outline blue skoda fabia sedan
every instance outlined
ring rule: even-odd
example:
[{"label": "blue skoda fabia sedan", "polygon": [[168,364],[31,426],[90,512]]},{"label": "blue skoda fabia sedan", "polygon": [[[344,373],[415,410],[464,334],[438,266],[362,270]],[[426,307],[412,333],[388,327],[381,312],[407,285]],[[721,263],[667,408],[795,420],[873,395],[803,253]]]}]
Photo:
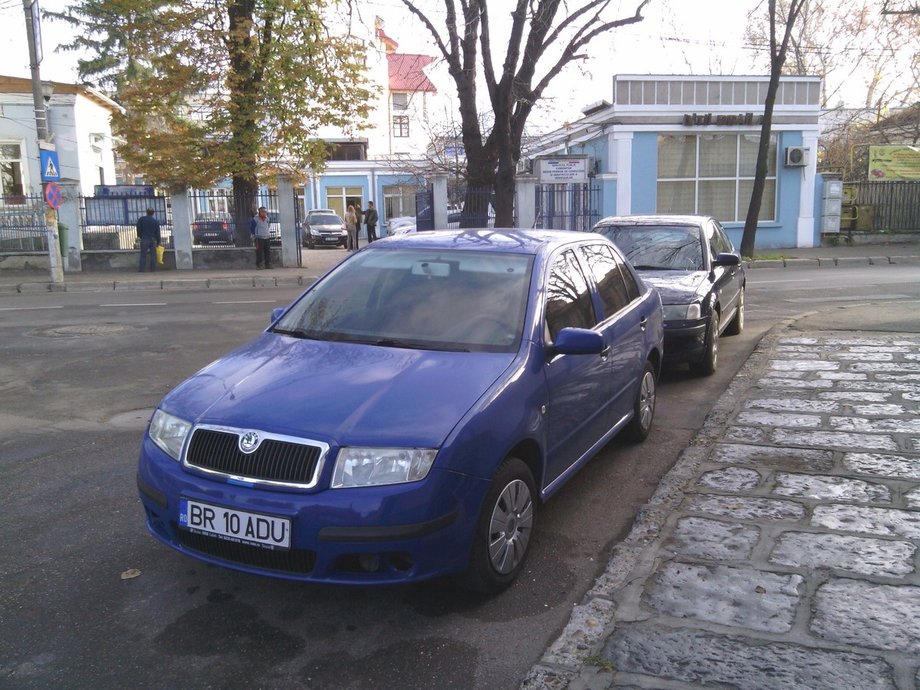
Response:
[{"label": "blue skoda fabia sedan", "polygon": [[276,310],[270,327],[250,342],[201,370],[169,393],[156,408],[142,442],[137,481],[150,532],[160,541],[196,559],[242,571],[302,581],[344,584],[400,583],[453,574],[478,591],[497,592],[510,584],[522,568],[536,525],[538,508],[619,431],[640,442],[648,435],[654,414],[663,335],[661,302],[655,289],[645,285],[614,246],[600,235],[551,231],[469,230],[417,233],[374,242],[329,271],[288,308]]}]

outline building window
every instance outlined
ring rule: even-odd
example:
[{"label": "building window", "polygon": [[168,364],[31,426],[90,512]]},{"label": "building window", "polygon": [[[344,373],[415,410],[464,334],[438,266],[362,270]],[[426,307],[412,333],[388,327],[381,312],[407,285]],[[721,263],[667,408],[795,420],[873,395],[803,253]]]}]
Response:
[{"label": "building window", "polygon": [[342,161],[349,160],[367,160],[367,141],[356,141],[354,142],[331,142],[327,144],[328,160]]},{"label": "building window", "polygon": [[0,197],[21,197],[25,193],[22,170],[21,147],[19,143],[0,143]]},{"label": "building window", "polygon": [[393,136],[397,138],[404,138],[409,137],[409,117],[404,115],[395,115],[393,118]]},{"label": "building window", "polygon": [[[746,216],[753,186],[760,136],[752,134],[702,134],[698,135],[659,135],[658,143],[657,212],[664,213],[711,215],[721,222],[742,222]],[[776,136],[771,134],[768,156],[768,168],[759,220],[766,221],[775,219],[776,197]]]},{"label": "building window", "polygon": [[391,96],[392,109],[395,111],[403,111],[408,109],[408,104],[409,98],[407,93],[392,93]]},{"label": "building window", "polygon": [[418,189],[414,186],[391,185],[383,187],[384,200],[383,215],[385,220],[403,216],[416,216],[416,203],[415,196]]},{"label": "building window", "polygon": [[361,187],[335,187],[331,186],[326,188],[326,207],[336,212],[339,216],[344,218],[344,214],[348,205],[353,205],[356,209],[363,208],[363,191]]}]

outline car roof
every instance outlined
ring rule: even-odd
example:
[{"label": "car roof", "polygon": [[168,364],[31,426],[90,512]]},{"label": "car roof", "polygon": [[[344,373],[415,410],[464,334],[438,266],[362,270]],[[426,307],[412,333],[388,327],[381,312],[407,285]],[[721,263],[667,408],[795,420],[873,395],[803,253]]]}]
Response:
[{"label": "car roof", "polygon": [[652,225],[675,224],[692,225],[701,226],[706,222],[714,220],[711,216],[684,214],[637,214],[635,215],[609,216],[598,221],[597,226],[615,224]]},{"label": "car roof", "polygon": [[536,254],[548,251],[560,246],[592,240],[608,244],[612,244],[607,238],[595,233],[586,233],[561,230],[540,230],[509,228],[486,228],[476,229],[424,231],[388,237],[382,242],[374,242],[369,247],[398,247],[427,249],[436,248],[477,251],[493,251],[530,254]]}]

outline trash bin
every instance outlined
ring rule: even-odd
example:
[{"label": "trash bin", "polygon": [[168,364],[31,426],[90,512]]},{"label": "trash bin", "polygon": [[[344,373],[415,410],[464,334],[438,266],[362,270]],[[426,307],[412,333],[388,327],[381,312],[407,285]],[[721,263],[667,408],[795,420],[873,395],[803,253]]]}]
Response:
[{"label": "trash bin", "polygon": [[67,257],[69,248],[68,237],[68,226],[58,221],[57,226],[59,237],[60,252],[62,257]]}]

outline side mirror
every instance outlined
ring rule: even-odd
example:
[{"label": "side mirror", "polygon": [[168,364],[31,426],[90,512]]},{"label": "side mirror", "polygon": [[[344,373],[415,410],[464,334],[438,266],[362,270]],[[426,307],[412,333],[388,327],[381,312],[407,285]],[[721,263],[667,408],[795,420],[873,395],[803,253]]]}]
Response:
[{"label": "side mirror", "polygon": [[604,350],[605,344],[601,334],[590,329],[568,327],[562,329],[557,335],[548,352],[549,358],[558,354],[599,354]]},{"label": "side mirror", "polygon": [[741,264],[741,259],[739,255],[727,252],[719,253],[715,258],[713,262],[713,266],[736,266]]},{"label": "side mirror", "polygon": [[286,307],[277,307],[272,310],[270,318],[270,322],[272,324],[278,320],[286,310]]}]

